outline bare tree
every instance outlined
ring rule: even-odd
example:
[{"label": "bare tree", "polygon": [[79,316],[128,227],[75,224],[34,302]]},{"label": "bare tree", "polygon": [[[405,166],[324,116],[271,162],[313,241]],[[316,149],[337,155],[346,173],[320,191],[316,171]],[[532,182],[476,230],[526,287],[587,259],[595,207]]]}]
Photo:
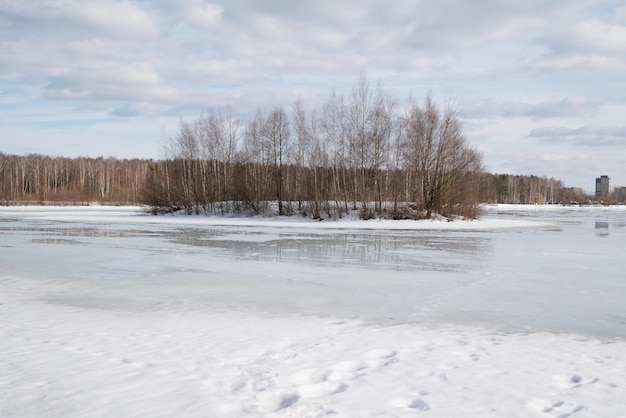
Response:
[{"label": "bare tree", "polygon": [[297,202],[299,212],[303,213],[304,191],[304,185],[306,173],[306,164],[309,151],[310,140],[306,116],[302,102],[299,98],[293,105],[293,124],[294,132],[293,161],[295,168],[295,195],[294,197]]},{"label": "bare tree", "polygon": [[446,213],[454,213],[454,206],[457,202],[451,201],[452,191],[458,184],[462,177],[468,173],[480,172],[481,168],[480,155],[468,146],[462,132],[461,123],[452,107],[448,106],[441,112],[435,104],[429,94],[425,99],[423,107],[419,107],[414,102],[410,104],[405,134],[406,141],[405,146],[407,165],[413,167],[415,179],[413,197],[421,196],[418,206],[423,209],[427,218],[431,217],[433,212]]},{"label": "bare tree", "polygon": [[278,106],[267,117],[264,127],[263,135],[268,145],[273,170],[272,172],[274,179],[275,194],[278,205],[278,211],[279,215],[285,215],[285,203],[290,204],[284,200],[285,195],[284,190],[284,167],[290,148],[290,131],[288,118],[282,107]]},{"label": "bare tree", "polygon": [[253,120],[248,123],[245,133],[242,152],[240,154],[240,159],[247,167],[246,186],[248,198],[247,202],[257,214],[265,211],[267,205],[268,191],[268,172],[267,168],[270,163],[270,157],[268,145],[264,140],[265,122],[265,117],[262,111],[258,110]]},{"label": "bare tree", "polygon": [[391,164],[392,143],[391,141],[394,130],[395,108],[395,101],[391,95],[385,92],[381,84],[379,83],[374,100],[374,104],[370,122],[371,128],[370,140],[371,142],[371,157],[369,169],[373,174],[375,203],[375,212],[381,215],[383,210],[383,190],[386,190],[389,185],[389,177]]},{"label": "bare tree", "polygon": [[223,163],[223,177],[224,181],[223,188],[223,200],[233,199],[233,195],[235,187],[233,183],[235,182],[234,167],[235,157],[239,140],[239,122],[230,105],[222,110],[221,117],[222,131],[224,135],[225,142],[221,148],[220,159]]},{"label": "bare tree", "polygon": [[349,137],[350,164],[352,169],[353,191],[354,195],[360,204],[363,218],[368,218],[372,216],[369,211],[368,206],[370,199],[368,192],[370,190],[371,174],[370,166],[372,161],[373,147],[373,127],[371,126],[374,112],[372,94],[366,75],[362,73],[357,84],[353,89],[350,97],[347,114],[350,128]]},{"label": "bare tree", "polygon": [[321,123],[323,132],[324,141],[329,151],[332,167],[332,193],[334,197],[335,207],[339,212],[338,215],[341,216],[342,212],[347,212],[349,198],[348,191],[349,187],[348,172],[349,167],[348,158],[348,128],[346,118],[347,112],[343,97],[333,90],[328,99],[323,106]]}]

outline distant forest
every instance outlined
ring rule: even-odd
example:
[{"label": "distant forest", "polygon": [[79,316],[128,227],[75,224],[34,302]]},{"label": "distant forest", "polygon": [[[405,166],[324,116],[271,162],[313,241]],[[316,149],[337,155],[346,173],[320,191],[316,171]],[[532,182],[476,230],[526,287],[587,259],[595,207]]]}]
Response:
[{"label": "distant forest", "polygon": [[[157,172],[168,170],[170,189],[182,194],[182,189],[176,189],[183,179],[172,181],[176,173],[185,169],[191,162],[178,159],[171,159],[155,161],[146,159],[76,158],[52,157],[34,154],[23,156],[0,154],[0,205],[31,204],[61,204],[80,205],[95,202],[110,204],[148,205],[155,204],[155,209],[161,208],[152,195],[154,185],[150,186]],[[479,203],[517,203],[524,204],[547,203],[570,203],[574,200],[581,202],[585,201],[585,196],[574,196],[569,189],[564,189],[560,181],[544,177],[502,174],[480,173],[475,184]],[[249,199],[244,175],[256,167],[242,162],[235,162],[230,165],[214,162],[210,169],[235,174],[220,185],[216,182],[221,178],[216,176],[211,185],[214,195],[212,206],[223,209],[240,207],[254,209],[256,202]],[[273,200],[273,189],[269,185],[264,200],[258,200],[266,206]],[[294,167],[290,166],[285,176],[295,180]],[[180,208],[197,209],[193,203],[186,205],[181,203]],[[330,176],[333,170],[325,169],[324,177]],[[291,205],[298,205],[297,199]]]},{"label": "distant forest", "polygon": [[466,143],[456,110],[450,106],[440,109],[429,96],[420,104],[409,98],[403,106],[379,85],[373,89],[363,75],[347,97],[332,92],[322,107],[307,114],[299,100],[288,111],[279,105],[268,112],[260,109],[248,123],[241,123],[230,109],[206,112],[191,121],[181,121],[176,131],[163,134],[164,156],[161,160],[98,158],[69,158],[35,155],[20,156],[0,154],[0,204],[43,203],[81,204],[92,202],[119,204],[143,204],[154,214],[183,210],[188,213],[300,214],[317,219],[342,216],[349,211],[357,211],[362,218],[421,219],[437,214],[448,217],[459,216],[471,218],[478,216],[480,203],[567,203],[586,199],[565,188],[560,181],[543,177],[485,173],[480,154]]}]

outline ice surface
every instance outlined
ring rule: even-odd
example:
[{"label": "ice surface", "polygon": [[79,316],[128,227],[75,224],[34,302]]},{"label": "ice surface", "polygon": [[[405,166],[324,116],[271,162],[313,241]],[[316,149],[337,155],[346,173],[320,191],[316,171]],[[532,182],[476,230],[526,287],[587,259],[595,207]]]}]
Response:
[{"label": "ice surface", "polygon": [[626,384],[626,286],[625,281],[626,209],[488,206],[483,220],[468,222],[312,222],[300,220],[144,216],[135,208],[1,208],[0,218],[0,416],[210,416],[223,417],[254,416],[412,416],[423,413],[432,416],[625,416],[623,389]]}]

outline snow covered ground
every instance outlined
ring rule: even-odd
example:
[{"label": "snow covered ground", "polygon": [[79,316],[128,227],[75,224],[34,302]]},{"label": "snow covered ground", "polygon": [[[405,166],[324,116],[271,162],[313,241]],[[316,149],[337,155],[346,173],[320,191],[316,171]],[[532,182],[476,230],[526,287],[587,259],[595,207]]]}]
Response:
[{"label": "snow covered ground", "polygon": [[246,417],[395,417],[429,416],[434,417],[626,417],[626,257],[626,208],[488,207],[483,220],[470,222],[306,221],[299,219],[257,219],[144,216],[136,208],[94,207],[82,208],[0,207],[0,417]]}]

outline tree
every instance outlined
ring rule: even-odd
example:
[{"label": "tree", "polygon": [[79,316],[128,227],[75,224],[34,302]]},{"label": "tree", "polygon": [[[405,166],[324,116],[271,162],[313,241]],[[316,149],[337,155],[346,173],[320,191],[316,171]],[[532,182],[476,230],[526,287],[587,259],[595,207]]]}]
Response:
[{"label": "tree", "polygon": [[348,130],[346,113],[347,112],[343,97],[333,90],[328,99],[323,105],[321,122],[323,134],[323,140],[329,150],[329,156],[332,167],[332,192],[335,208],[338,212],[339,216],[348,210],[348,203],[349,197],[348,192],[349,188],[347,175],[349,167],[348,156]]},{"label": "tree", "polygon": [[[272,172],[274,179],[275,195],[278,205],[279,215],[285,215],[284,186],[284,167],[290,148],[290,131],[288,118],[282,107],[279,106],[274,108],[268,116],[264,126],[263,135],[268,145],[273,170]],[[290,202],[286,204],[290,206]]]},{"label": "tree", "polygon": [[297,100],[293,106],[293,125],[295,137],[293,155],[293,162],[295,166],[295,199],[298,205],[298,211],[302,213],[303,209],[303,203],[305,194],[304,185],[306,172],[305,170],[308,160],[310,141],[310,135],[307,124],[306,114],[301,100]]},{"label": "tree", "polygon": [[422,107],[413,102],[410,103],[408,116],[405,129],[405,155],[407,167],[412,167],[414,180],[412,194],[416,200],[421,199],[416,203],[425,213],[425,218],[430,218],[434,212],[445,214],[455,213],[455,206],[461,205],[453,192],[463,178],[474,173],[480,173],[482,169],[480,155],[467,145],[461,129],[461,123],[454,108],[448,106],[441,112],[428,94]]},{"label": "tree", "polygon": [[367,218],[371,217],[367,206],[370,199],[369,195],[372,170],[370,170],[373,158],[374,146],[374,136],[372,124],[374,111],[373,106],[372,93],[366,75],[362,73],[357,84],[352,91],[349,102],[347,115],[349,123],[349,150],[350,156],[349,160],[352,168],[353,191],[355,198],[359,201],[363,217]]}]

